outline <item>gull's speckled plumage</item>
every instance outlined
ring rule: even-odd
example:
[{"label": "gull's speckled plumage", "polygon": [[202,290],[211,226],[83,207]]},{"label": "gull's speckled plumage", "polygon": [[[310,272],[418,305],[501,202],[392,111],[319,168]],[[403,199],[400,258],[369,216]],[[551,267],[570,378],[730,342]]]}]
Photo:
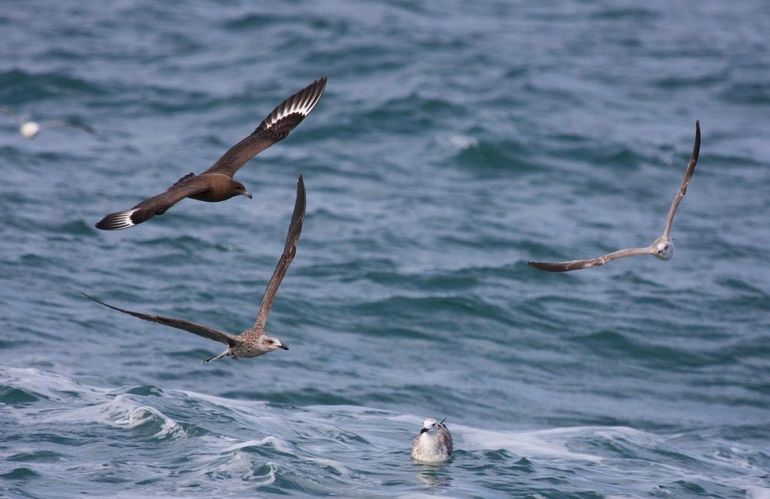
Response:
[{"label": "gull's speckled plumage", "polygon": [[87,297],[107,307],[141,319],[159,323],[168,326],[184,330],[228,345],[226,351],[206,361],[217,360],[224,357],[242,358],[255,357],[277,349],[289,349],[280,340],[267,334],[265,330],[266,322],[276,294],[286,272],[296,253],[296,247],[302,228],[306,205],[306,198],[303,177],[299,176],[297,184],[297,190],[294,209],[283,252],[263,296],[257,318],[254,325],[236,336],[210,327],[185,320],[165,317],[136,312],[120,308],[103,302],[87,294],[82,293]]}]

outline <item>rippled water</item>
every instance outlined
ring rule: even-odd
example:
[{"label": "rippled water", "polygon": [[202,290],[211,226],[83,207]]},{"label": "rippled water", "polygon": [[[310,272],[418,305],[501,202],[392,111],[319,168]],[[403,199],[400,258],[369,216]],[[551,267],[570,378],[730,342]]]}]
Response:
[{"label": "rippled water", "polygon": [[[14,497],[322,495],[362,496],[770,497],[770,271],[768,265],[770,67],[769,14],[764,2],[649,2],[632,7],[616,2],[290,2],[262,5],[233,1],[184,6],[135,0],[107,4],[25,2],[0,10],[0,102],[41,120],[67,118],[98,129],[96,138],[73,129],[47,129],[31,142],[20,137],[10,116],[0,116],[0,329],[0,493]],[[211,205],[188,200],[140,227],[112,234],[92,227],[106,213],[131,206],[190,172],[204,170],[230,145],[244,136],[282,99],[322,74],[329,77],[327,92],[312,115],[284,142],[263,153],[237,175],[255,196]],[[220,347],[201,338],[112,312],[82,298],[80,289],[127,308],[181,317],[238,333],[253,322],[262,291],[282,248],[298,173],[305,175],[309,208],[298,252],[277,299],[267,328],[291,347],[256,359],[200,364]],[[677,251],[670,263],[648,258],[622,260],[588,271],[559,275],[534,272],[525,261],[585,257],[651,241],[659,232],[690,152],[696,118],[703,127],[702,157],[673,229]],[[408,447],[423,417],[446,417],[458,448],[452,461],[436,467],[410,462]]]}]

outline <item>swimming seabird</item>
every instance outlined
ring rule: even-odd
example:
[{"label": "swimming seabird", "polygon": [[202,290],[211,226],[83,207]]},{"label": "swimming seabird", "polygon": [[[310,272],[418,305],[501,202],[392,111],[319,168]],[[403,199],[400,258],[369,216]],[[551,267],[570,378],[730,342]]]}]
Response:
[{"label": "swimming seabird", "polygon": [[79,129],[95,136],[96,132],[91,126],[76,122],[67,120],[57,120],[35,121],[26,118],[16,111],[6,106],[0,106],[0,111],[13,116],[16,120],[19,126],[18,131],[24,138],[31,139],[35,138],[43,129],[54,128],[61,128],[65,127]]},{"label": "swimming seabird", "polygon": [[249,160],[272,145],[284,139],[315,107],[323,94],[326,84],[326,77],[322,77],[290,97],[276,107],[259,125],[251,134],[232,147],[207,170],[201,174],[190,173],[182,177],[163,193],[147,199],[127,210],[110,214],[106,216],[96,224],[97,228],[105,230],[126,229],[163,213],[184,198],[190,198],[201,201],[212,202],[224,201],[238,195],[252,197],[243,184],[233,179],[233,175]]},{"label": "swimming seabird", "polygon": [[689,182],[693,174],[698,160],[701,138],[699,121],[696,121],[695,139],[692,154],[680,187],[671,205],[663,232],[650,246],[644,247],[623,249],[592,259],[575,260],[559,262],[528,262],[529,266],[540,270],[552,272],[564,272],[600,266],[615,259],[632,256],[645,255],[652,255],[661,260],[668,260],[673,256],[674,246],[670,237],[674,216],[679,205],[685,196]]},{"label": "swimming seabird", "polygon": [[226,344],[227,348],[224,352],[205,361],[207,362],[229,356],[234,358],[247,357],[255,357],[277,349],[288,350],[288,347],[277,338],[268,335],[265,331],[266,322],[277,291],[286,272],[296,253],[296,246],[299,238],[303,223],[306,201],[304,183],[301,174],[297,184],[297,191],[294,209],[283,252],[272,275],[262,299],[256,322],[253,326],[236,336],[210,327],[185,320],[152,315],[131,311],[107,304],[85,293],[80,292],[92,300],[112,309],[149,321],[184,330],[206,338]]},{"label": "swimming seabird", "polygon": [[439,422],[432,418],[428,418],[423,421],[423,425],[419,433],[414,439],[412,443],[411,456],[415,460],[426,463],[436,463],[446,461],[451,458],[453,450],[453,442],[452,437],[447,427],[444,423],[445,419]]}]

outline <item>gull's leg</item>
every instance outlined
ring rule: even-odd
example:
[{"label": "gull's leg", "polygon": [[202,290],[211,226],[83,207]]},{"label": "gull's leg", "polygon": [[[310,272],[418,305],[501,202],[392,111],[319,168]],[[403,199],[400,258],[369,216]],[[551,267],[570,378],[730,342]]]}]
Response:
[{"label": "gull's leg", "polygon": [[205,360],[202,362],[207,363],[213,361],[218,360],[229,355],[230,355],[230,350],[229,348],[225,350],[225,351],[218,355],[214,357]]}]

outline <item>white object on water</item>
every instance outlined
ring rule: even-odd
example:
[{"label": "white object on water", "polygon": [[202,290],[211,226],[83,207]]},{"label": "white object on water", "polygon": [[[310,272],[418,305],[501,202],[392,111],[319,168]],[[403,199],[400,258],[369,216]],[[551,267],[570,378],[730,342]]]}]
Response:
[{"label": "white object on water", "polygon": [[21,124],[19,128],[20,134],[26,138],[31,139],[35,137],[40,131],[41,127],[37,122],[33,121],[26,121]]},{"label": "white object on water", "polygon": [[14,116],[19,126],[19,132],[24,138],[31,139],[35,138],[44,128],[63,128],[63,127],[80,129],[95,136],[96,132],[92,127],[76,122],[65,120],[55,120],[39,122],[27,119],[13,109],[4,106],[0,106],[0,112]]}]

